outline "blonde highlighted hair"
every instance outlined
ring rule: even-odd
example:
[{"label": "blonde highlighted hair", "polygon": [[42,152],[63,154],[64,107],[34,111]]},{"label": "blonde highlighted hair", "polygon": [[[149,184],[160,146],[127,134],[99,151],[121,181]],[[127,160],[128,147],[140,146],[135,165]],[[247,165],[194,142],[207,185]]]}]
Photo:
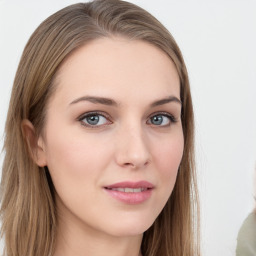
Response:
[{"label": "blonde highlighted hair", "polygon": [[22,133],[21,124],[24,119],[30,120],[39,135],[44,126],[47,104],[55,88],[54,78],[62,62],[76,49],[97,38],[117,36],[123,37],[133,40],[142,40],[154,45],[167,54],[176,66],[180,80],[180,95],[182,103],[182,121],[185,145],[183,155],[174,189],[166,205],[152,226],[144,234],[141,249],[143,256],[199,256],[199,214],[195,167],[194,166],[194,129],[193,110],[188,76],[181,52],[172,36],[160,22],[147,12],[139,7],[128,2],[117,0],[96,0],[91,2],[75,4],[62,9],[45,20],[32,35],[25,48],[19,64],[13,86],[5,130],[5,136],[4,149],[5,155],[2,172],[1,189],[1,214],[2,226],[1,231],[5,241],[5,256],[48,256],[53,255],[56,235],[57,222],[54,195],[54,188],[47,168],[38,167],[30,156],[30,150],[25,137]]}]

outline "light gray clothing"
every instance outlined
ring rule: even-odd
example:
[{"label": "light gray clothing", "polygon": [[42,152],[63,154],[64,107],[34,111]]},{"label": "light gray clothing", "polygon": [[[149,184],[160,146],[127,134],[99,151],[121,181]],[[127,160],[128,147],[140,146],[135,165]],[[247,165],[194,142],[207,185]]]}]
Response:
[{"label": "light gray clothing", "polygon": [[237,241],[236,256],[256,256],[256,213],[254,212],[253,212],[246,218],[241,227],[238,234]]}]

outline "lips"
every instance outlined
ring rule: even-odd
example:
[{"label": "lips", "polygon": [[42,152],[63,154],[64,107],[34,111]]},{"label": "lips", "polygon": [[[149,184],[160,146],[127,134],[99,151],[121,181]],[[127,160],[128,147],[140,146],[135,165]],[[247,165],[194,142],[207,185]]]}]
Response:
[{"label": "lips", "polygon": [[152,191],[154,187],[150,182],[144,181],[134,182],[124,181],[126,182],[121,182],[106,186],[104,189],[109,195],[118,200],[124,203],[131,204],[138,204],[142,203],[148,199],[149,199],[152,193]]},{"label": "lips", "polygon": [[147,190],[147,188],[106,188],[111,190],[118,191],[128,193],[136,193],[141,192]]}]

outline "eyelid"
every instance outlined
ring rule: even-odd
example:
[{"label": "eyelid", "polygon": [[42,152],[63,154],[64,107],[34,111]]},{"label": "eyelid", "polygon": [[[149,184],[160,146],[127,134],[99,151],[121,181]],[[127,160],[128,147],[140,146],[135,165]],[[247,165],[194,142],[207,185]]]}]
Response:
[{"label": "eyelid", "polygon": [[[82,125],[86,127],[95,129],[103,127],[109,125],[113,123],[111,116],[105,112],[95,110],[97,111],[91,111],[81,114],[77,119],[77,121],[80,121]],[[159,125],[159,127],[167,127],[174,123],[178,122],[178,118],[174,118],[176,117],[172,114],[168,112],[164,111],[159,111],[161,112],[155,112],[150,115],[146,123],[148,123],[153,126],[158,126],[148,122],[152,119],[151,118],[158,115],[162,115],[166,117],[170,120],[170,124],[166,125]],[[98,115],[102,116],[107,119],[108,123],[107,124],[99,125],[91,125],[87,123],[83,122],[83,119],[94,115]]]},{"label": "eyelid", "polygon": [[[162,115],[170,119],[170,126],[172,122],[173,123],[179,122],[178,121],[178,119],[172,114],[168,112],[162,111],[158,112],[155,112],[151,114],[148,118],[149,121],[152,117],[159,115]],[[162,126],[158,125],[160,126],[158,127],[165,127],[168,125]],[[151,124],[151,125],[156,126],[156,125]]]},{"label": "eyelid", "polygon": [[[81,122],[82,125],[86,127],[95,129],[100,128],[113,123],[111,120],[112,118],[107,113],[100,111],[91,111],[84,113],[77,118],[77,120]],[[96,115],[103,116],[105,118],[106,118],[109,123],[108,124],[100,125],[91,125],[84,122],[83,123],[83,119],[85,119],[87,117],[94,116],[92,115]]]}]

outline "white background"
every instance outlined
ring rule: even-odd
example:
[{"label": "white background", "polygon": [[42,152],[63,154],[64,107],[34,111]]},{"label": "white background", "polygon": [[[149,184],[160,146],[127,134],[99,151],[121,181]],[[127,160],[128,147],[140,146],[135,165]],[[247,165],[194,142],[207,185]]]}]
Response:
[{"label": "white background", "polygon": [[[254,193],[253,185],[256,156],[256,1],[250,0],[150,0],[131,0],[135,3],[146,9],[154,15],[171,31],[182,51],[189,71],[196,118],[196,134],[197,160],[202,214],[201,219],[203,256],[228,256],[235,255],[236,239],[237,233],[243,220],[254,207],[253,197]],[[2,148],[4,126],[12,84],[20,56],[27,40],[36,27],[47,17],[54,12],[65,6],[77,2],[73,0],[5,0],[0,0],[0,139],[0,144]],[[0,159],[0,168],[3,158],[3,154]]]}]

